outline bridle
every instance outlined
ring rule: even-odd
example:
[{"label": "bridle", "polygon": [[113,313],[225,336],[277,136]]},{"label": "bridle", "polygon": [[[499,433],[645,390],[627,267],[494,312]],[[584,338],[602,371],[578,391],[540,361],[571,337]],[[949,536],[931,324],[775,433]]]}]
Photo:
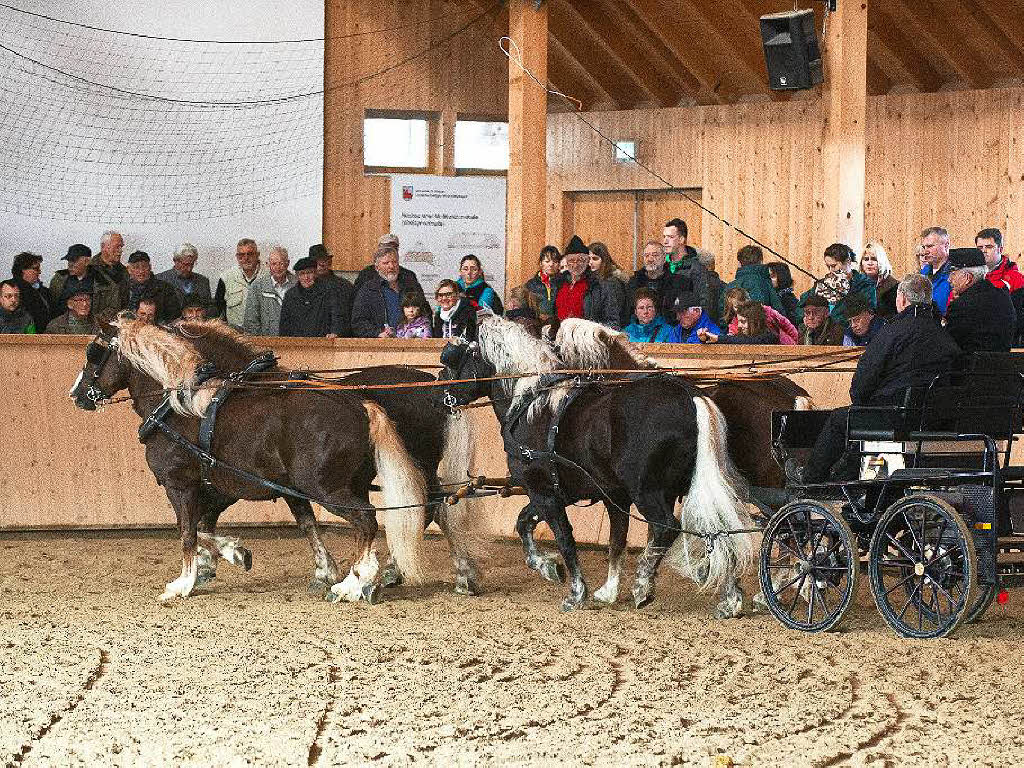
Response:
[{"label": "bridle", "polygon": [[[88,385],[83,394],[86,399],[98,407],[104,402],[111,399],[111,395],[105,392],[97,385],[96,381],[98,374],[104,367],[113,353],[118,350],[118,340],[116,336],[108,337],[101,333],[86,346],[86,367],[83,371],[83,377],[87,370],[90,377]],[[77,386],[81,387],[82,382]]]},{"label": "bridle", "polygon": [[[471,378],[465,374],[464,369],[467,359],[473,360],[471,377],[475,391],[479,383],[479,371],[477,363],[483,360],[477,342],[459,343],[450,342],[441,353],[441,361],[445,366],[445,372],[451,374],[449,379],[467,381]],[[458,412],[467,405],[461,402],[447,385],[442,391],[442,403],[454,417]],[[458,364],[458,370],[456,370],[454,363]]]}]

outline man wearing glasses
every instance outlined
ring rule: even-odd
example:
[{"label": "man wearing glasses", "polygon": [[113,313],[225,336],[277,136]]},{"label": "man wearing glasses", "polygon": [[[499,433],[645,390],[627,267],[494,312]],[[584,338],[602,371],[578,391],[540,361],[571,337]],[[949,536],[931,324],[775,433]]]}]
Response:
[{"label": "man wearing glasses", "polygon": [[426,303],[421,286],[414,273],[406,269],[400,269],[397,247],[389,244],[378,247],[374,255],[373,274],[366,276],[358,286],[352,308],[352,328],[354,336],[365,338],[395,338],[395,329],[404,321],[401,303],[403,295],[410,293],[417,294]]}]

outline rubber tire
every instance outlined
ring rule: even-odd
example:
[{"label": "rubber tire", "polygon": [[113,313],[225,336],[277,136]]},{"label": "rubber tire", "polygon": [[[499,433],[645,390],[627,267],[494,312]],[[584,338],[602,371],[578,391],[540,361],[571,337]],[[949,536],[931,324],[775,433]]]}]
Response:
[{"label": "rubber tire", "polygon": [[[787,628],[810,633],[833,631],[839,627],[854,602],[859,586],[860,567],[857,540],[845,518],[830,507],[816,500],[800,499],[785,506],[773,515],[765,529],[759,559],[758,573],[765,605],[775,618]],[[802,509],[806,509],[825,518],[827,523],[842,545],[841,553],[845,558],[848,568],[846,573],[847,587],[834,611],[824,620],[811,623],[796,621],[779,601],[771,580],[772,542],[779,529],[790,515]]]},{"label": "rubber tire", "polygon": [[[976,607],[978,599],[978,567],[974,539],[961,515],[945,500],[929,494],[915,494],[898,500],[887,509],[878,520],[869,548],[868,570],[871,589],[879,612],[889,625],[901,636],[918,639],[932,639],[949,636],[967,617],[969,607]],[[885,597],[885,585],[879,563],[883,553],[882,542],[887,526],[907,508],[917,505],[930,506],[948,518],[957,535],[964,557],[965,572],[963,578],[967,585],[966,594],[958,610],[953,613],[952,618],[945,626],[938,626],[933,630],[918,630],[904,622],[890,606]]]},{"label": "rubber tire", "polygon": [[1000,584],[983,585],[978,584],[978,588],[981,594],[968,612],[964,622],[970,624],[979,622],[995,600],[1000,590]]}]

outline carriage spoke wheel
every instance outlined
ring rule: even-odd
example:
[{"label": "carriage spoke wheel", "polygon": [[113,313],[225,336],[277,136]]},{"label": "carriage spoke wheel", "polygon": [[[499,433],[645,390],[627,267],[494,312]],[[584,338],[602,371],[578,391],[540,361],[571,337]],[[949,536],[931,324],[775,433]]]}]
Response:
[{"label": "carriage spoke wheel", "polygon": [[998,584],[979,584],[978,589],[980,593],[974,603],[967,615],[964,621],[967,623],[975,623],[981,620],[985,613],[995,600],[1000,588]]},{"label": "carriage spoke wheel", "polygon": [[807,632],[830,631],[838,626],[853,603],[857,589],[859,574],[859,560],[855,537],[845,519],[830,507],[817,501],[801,500],[787,505],[773,516],[765,530],[759,561],[759,577],[764,600],[771,613],[785,626]]},{"label": "carriage spoke wheel", "polygon": [[870,546],[869,571],[871,587],[879,611],[890,626],[903,636],[923,639],[943,637],[951,633],[978,604],[977,563],[973,539],[962,517],[946,501],[924,493],[896,501],[879,519]]}]

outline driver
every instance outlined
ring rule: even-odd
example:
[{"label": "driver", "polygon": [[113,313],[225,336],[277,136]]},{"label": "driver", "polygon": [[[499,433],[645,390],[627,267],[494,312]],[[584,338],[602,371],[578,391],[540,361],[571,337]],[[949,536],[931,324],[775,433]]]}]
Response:
[{"label": "driver", "polygon": [[[924,275],[911,274],[898,284],[896,302],[898,315],[876,334],[860,358],[850,386],[850,397],[853,405],[876,406],[897,405],[903,402],[907,387],[926,387],[935,376],[949,371],[960,351],[953,339],[940,324],[939,317],[932,304],[932,284]],[[856,467],[844,459],[833,471],[833,465],[844,456],[847,444],[846,430],[849,406],[832,410],[815,443],[806,467],[799,468],[792,458],[786,461],[786,476],[792,482],[798,484],[825,482],[831,474],[838,479],[849,479]]]}]

